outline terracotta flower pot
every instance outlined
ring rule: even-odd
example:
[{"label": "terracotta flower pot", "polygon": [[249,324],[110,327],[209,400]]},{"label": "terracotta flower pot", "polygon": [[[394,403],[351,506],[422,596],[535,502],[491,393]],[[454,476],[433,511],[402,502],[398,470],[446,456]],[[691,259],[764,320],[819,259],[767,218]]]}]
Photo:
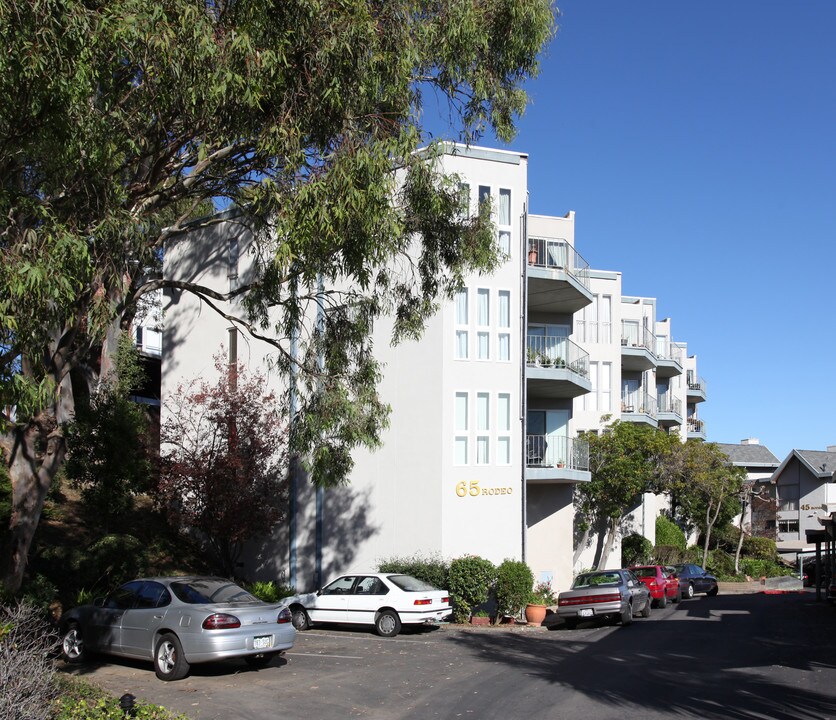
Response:
[{"label": "terracotta flower pot", "polygon": [[473,615],[475,616],[471,616],[470,623],[473,625],[490,625],[490,617],[486,616],[477,616]]},{"label": "terracotta flower pot", "polygon": [[532,625],[541,625],[546,616],[547,606],[536,604],[529,604],[526,606],[525,613],[526,621]]}]

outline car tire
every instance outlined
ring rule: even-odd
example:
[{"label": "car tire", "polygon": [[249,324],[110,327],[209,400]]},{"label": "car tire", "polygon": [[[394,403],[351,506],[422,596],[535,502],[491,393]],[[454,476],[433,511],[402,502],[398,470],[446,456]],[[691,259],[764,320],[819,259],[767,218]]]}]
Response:
[{"label": "car tire", "polygon": [[717,585],[714,585],[707,593],[708,596],[716,596],[718,593],[719,589]]},{"label": "car tire", "polygon": [[695,594],[694,588],[692,583],[688,583],[685,589],[684,596],[688,599],[692,599]]},{"label": "car tire", "polygon": [[301,606],[291,606],[292,620],[292,624],[297,631],[304,631],[310,629],[311,625],[310,619],[305,609]]},{"label": "car tire", "polygon": [[66,663],[75,664],[84,662],[88,657],[88,653],[86,649],[80,626],[77,622],[72,622],[67,625],[61,641],[61,654]]},{"label": "car tire", "polygon": [[394,637],[400,632],[401,626],[401,622],[397,613],[393,610],[385,610],[379,612],[375,620],[375,630],[378,635],[382,637]]},{"label": "car tire", "polygon": [[566,618],[564,621],[565,628],[569,630],[573,630],[577,628],[579,620],[575,618]]},{"label": "car tire", "polygon": [[657,601],[657,608],[662,609],[666,608],[667,604],[667,591],[664,591],[661,597]]},{"label": "car tire", "polygon": [[648,596],[647,601],[645,605],[640,613],[641,617],[645,618],[649,618],[651,615],[651,608],[652,602],[650,596]]},{"label": "car tire", "polygon": [[191,665],[186,661],[179,638],[171,633],[166,633],[160,637],[156,644],[153,658],[155,671],[158,678],[164,681],[174,681],[184,678],[188,673]]},{"label": "car tire", "polygon": [[620,622],[622,626],[627,626],[631,624],[633,620],[632,609],[632,605],[628,603],[626,610],[622,611],[620,617]]}]

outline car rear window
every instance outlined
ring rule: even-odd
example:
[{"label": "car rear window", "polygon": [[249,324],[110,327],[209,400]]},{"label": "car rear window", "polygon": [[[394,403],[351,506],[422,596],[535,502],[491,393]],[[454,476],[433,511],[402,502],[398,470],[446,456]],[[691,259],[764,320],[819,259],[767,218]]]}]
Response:
[{"label": "car rear window", "polygon": [[655,565],[651,567],[637,567],[631,568],[632,572],[636,575],[640,577],[644,577],[651,576],[655,577],[657,573]]},{"label": "car rear window", "polygon": [[192,604],[250,603],[260,601],[235,583],[221,578],[201,578],[187,581],[175,581],[170,584],[170,589],[179,600],[185,603]]},{"label": "car rear window", "polygon": [[621,584],[621,576],[617,573],[585,573],[578,576],[575,580],[572,587],[575,589],[594,586],[617,585]]},{"label": "car rear window", "polygon": [[403,591],[410,592],[422,592],[439,590],[436,587],[426,582],[408,575],[390,575],[386,578]]}]

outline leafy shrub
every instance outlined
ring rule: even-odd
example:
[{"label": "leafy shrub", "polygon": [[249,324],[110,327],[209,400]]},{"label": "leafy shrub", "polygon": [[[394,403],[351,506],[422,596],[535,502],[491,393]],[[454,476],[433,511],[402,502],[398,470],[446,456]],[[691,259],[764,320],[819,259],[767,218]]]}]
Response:
[{"label": "leafy shrub", "polygon": [[627,567],[638,564],[645,564],[651,561],[653,553],[653,545],[647,538],[637,533],[632,533],[623,538],[622,543],[622,566]]},{"label": "leafy shrub", "polygon": [[553,588],[549,582],[538,582],[530,592],[528,602],[532,604],[536,604],[549,606],[555,604],[555,600]]},{"label": "leafy shrub", "polygon": [[657,546],[669,546],[676,547],[680,552],[684,552],[686,548],[686,539],[684,531],[678,525],[668,518],[660,514],[656,519],[655,524],[656,542]]},{"label": "leafy shrub", "polygon": [[[119,700],[102,698],[92,701],[83,698],[77,699],[63,698],[56,703],[54,720],[125,720],[126,714],[120,707]],[[174,713],[161,706],[136,703],[133,708],[131,717],[141,720],[186,720],[185,716]]]},{"label": "leafy shrub", "polygon": [[50,606],[58,596],[58,590],[54,583],[47,577],[41,574],[36,574],[23,585],[21,589],[20,596],[23,602],[41,611],[42,615],[45,617]]},{"label": "leafy shrub", "polygon": [[746,558],[742,558],[740,564],[741,569],[743,573],[753,578],[766,577],[778,577],[795,574],[793,570],[783,565],[769,560]]},{"label": "leafy shrub", "polygon": [[534,580],[532,571],[525,562],[507,559],[498,566],[496,573],[496,582],[494,590],[498,615],[518,615],[528,600]]},{"label": "leafy shrub", "polygon": [[697,545],[692,545],[686,548],[683,558],[683,562],[702,565],[703,561],[703,548]]},{"label": "leafy shrub", "polygon": [[455,622],[466,622],[475,606],[481,605],[487,602],[490,589],[496,578],[496,568],[489,560],[476,556],[470,555],[455,559],[450,563],[449,578],[449,591],[453,606],[453,613]]},{"label": "leafy shrub", "polygon": [[56,694],[54,679],[54,663],[50,656],[55,646],[56,638],[40,609],[27,604],[10,606],[0,605],[0,717],[6,720],[36,720],[50,718],[50,705]]},{"label": "leafy shrub", "polygon": [[245,585],[245,589],[262,601],[269,603],[276,603],[286,597],[296,594],[296,589],[290,586],[281,584],[277,585],[274,581],[257,581],[253,583]]},{"label": "leafy shrub", "polygon": [[672,565],[683,561],[683,551],[678,547],[670,545],[657,545],[653,548],[653,557],[658,564],[665,565]]},{"label": "leafy shrub", "polygon": [[761,537],[748,537],[744,539],[741,550],[742,556],[758,559],[774,561],[777,559],[777,550],[775,541],[773,539]]},{"label": "leafy shrub", "polygon": [[448,563],[439,557],[435,556],[427,556],[415,555],[410,557],[400,558],[395,557],[383,560],[378,565],[378,572],[391,573],[400,573],[410,575],[441,589],[449,589],[449,579],[450,567]]},{"label": "leafy shrub", "polygon": [[709,552],[706,570],[716,575],[730,575],[734,574],[734,556],[720,549],[716,549]]}]

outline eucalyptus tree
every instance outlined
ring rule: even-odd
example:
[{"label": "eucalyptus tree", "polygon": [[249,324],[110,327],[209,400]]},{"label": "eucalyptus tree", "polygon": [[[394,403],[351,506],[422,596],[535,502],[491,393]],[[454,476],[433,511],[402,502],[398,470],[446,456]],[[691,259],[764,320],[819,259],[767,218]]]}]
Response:
[{"label": "eucalyptus tree", "polygon": [[[0,376],[4,408],[2,446],[12,481],[13,498],[2,572],[7,589],[19,588],[45,495],[66,454],[65,424],[73,418],[75,394],[91,390],[143,296],[166,285],[149,277],[169,238],[216,221],[203,219],[208,209],[236,205],[269,242],[253,282],[226,294],[183,282],[177,286],[213,304],[237,297],[244,310],[230,321],[281,346],[298,312],[295,299],[320,277],[357,289],[349,303],[334,302],[325,324],[324,363],[329,383],[313,382],[309,402],[311,422],[297,434],[302,450],[312,451],[314,477],[322,482],[341,482],[350,466],[346,453],[357,443],[374,443],[387,412],[375,393],[379,371],[370,356],[369,331],[374,319],[387,312],[396,319],[394,339],[417,335],[438,301],[472,272],[492,269],[498,258],[488,217],[462,218],[457,183],[434,170],[432,143],[426,153],[415,152],[424,141],[426,95],[448,112],[453,136],[468,143],[490,129],[506,142],[527,102],[523,84],[538,72],[538,55],[553,34],[555,11],[548,0],[164,0],[5,0],[0,6],[0,201]],[[272,326],[270,307],[284,306],[281,325]],[[302,363],[302,377],[316,368]]]}]

